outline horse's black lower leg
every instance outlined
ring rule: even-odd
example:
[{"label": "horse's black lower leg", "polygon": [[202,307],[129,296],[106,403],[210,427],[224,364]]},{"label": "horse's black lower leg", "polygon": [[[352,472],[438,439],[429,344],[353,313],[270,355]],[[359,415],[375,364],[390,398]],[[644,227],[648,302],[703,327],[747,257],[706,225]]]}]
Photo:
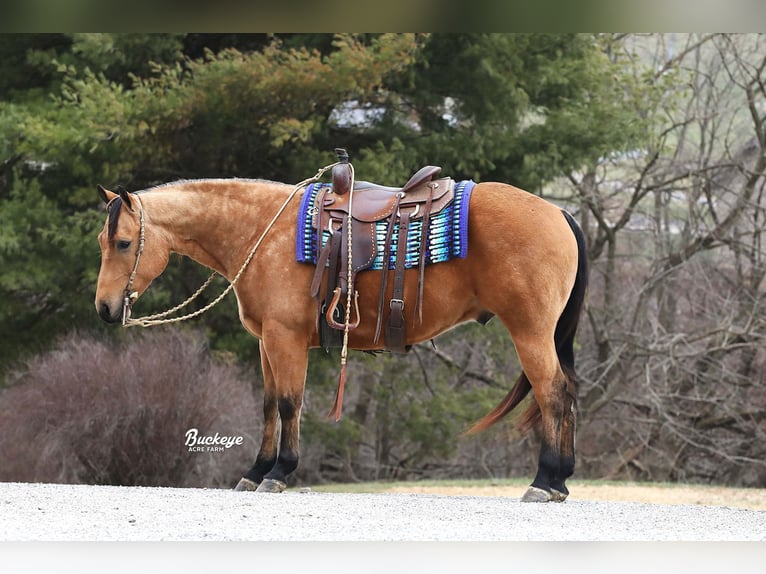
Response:
[{"label": "horse's black lower leg", "polygon": [[553,480],[559,473],[560,456],[555,448],[544,440],[542,444],[538,461],[538,467],[536,475],[531,485],[532,486],[543,490],[550,491]]},{"label": "horse's black lower leg", "polygon": [[560,458],[559,474],[551,481],[551,490],[554,500],[563,501],[570,494],[565,482],[573,473],[574,469],[574,456],[562,456]]},{"label": "horse's black lower leg", "polygon": [[[254,466],[240,482],[245,484],[243,489],[261,492],[282,492],[286,487],[287,477],[297,468],[299,459],[299,438],[300,418],[308,357],[308,350],[305,346],[305,336],[302,332],[286,329],[280,322],[271,322],[268,326],[264,325],[263,338],[261,342],[261,359],[264,378],[264,408],[265,422],[263,442]],[[281,430],[277,430],[277,422],[281,422]]]},{"label": "horse's black lower leg", "polygon": [[541,406],[543,439],[538,464],[537,473],[530,487],[523,497],[524,501],[534,502],[561,501],[565,500],[569,493],[565,481],[573,474],[575,465],[574,446],[575,422],[575,400],[566,390],[566,383],[554,384],[554,390]]},{"label": "horse's black lower leg", "polygon": [[551,489],[555,499],[558,498],[561,502],[568,496],[569,492],[564,482],[574,473],[575,463],[575,451],[576,401],[574,397],[568,396],[566,401],[567,405],[564,411],[562,420],[561,435],[558,473],[553,478],[551,482]]},{"label": "horse's black lower leg", "polygon": [[260,485],[265,475],[275,466],[277,459],[277,426],[278,416],[277,401],[273,398],[264,398],[264,429],[261,446],[253,466],[243,477],[237,485],[236,490],[254,490]]},{"label": "horse's black lower leg", "polygon": [[561,452],[556,453],[544,445],[541,451],[541,460],[536,477],[531,486],[546,492],[545,498],[549,501],[563,502],[568,496],[569,492],[565,482],[573,473],[575,460],[573,455],[566,455]]},{"label": "horse's black lower leg", "polygon": [[264,477],[276,464],[278,449],[278,423],[279,417],[277,396],[273,374],[262,344],[260,348],[262,370],[264,377],[264,400],[263,404],[264,426],[261,445],[254,464],[250,470],[245,474],[236,486],[236,490],[256,490],[261,483]]},{"label": "horse's black lower leg", "polygon": [[299,461],[299,437],[300,415],[302,400],[300,396],[286,396],[280,398],[278,402],[278,408],[282,426],[279,452],[274,465],[263,477],[261,484],[258,488],[259,492],[280,492],[285,489],[288,476],[297,468]]},{"label": "horse's black lower leg", "polygon": [[263,454],[259,453],[253,466],[245,475],[246,478],[256,484],[260,484],[267,472],[273,468],[277,459],[276,455],[268,456],[264,456]]},{"label": "horse's black lower leg", "polygon": [[261,482],[265,474],[272,469],[276,462],[277,456],[276,421],[278,416],[277,401],[273,398],[264,400],[264,414],[265,426],[262,444],[253,467],[245,474],[245,478],[251,481],[257,485]]}]

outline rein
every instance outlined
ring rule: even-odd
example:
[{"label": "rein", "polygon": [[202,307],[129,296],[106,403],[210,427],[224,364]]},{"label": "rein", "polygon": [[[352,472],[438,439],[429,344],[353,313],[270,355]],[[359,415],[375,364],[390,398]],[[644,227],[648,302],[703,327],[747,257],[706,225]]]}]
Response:
[{"label": "rein", "polygon": [[251,249],[237,273],[223,292],[206,306],[194,312],[176,317],[168,317],[186,306],[198,297],[207,288],[218,273],[214,271],[198,290],[182,303],[166,311],[148,316],[136,318],[131,317],[132,306],[138,297],[138,293],[132,290],[132,285],[136,275],[140,258],[145,246],[145,223],[144,210],[138,196],[134,196],[138,203],[140,228],[139,235],[139,244],[136,254],[136,259],[125,289],[123,301],[122,324],[125,328],[136,326],[147,327],[178,322],[194,318],[204,313],[219,303],[235,286],[239,280],[266,236],[298,191],[308,185],[317,181],[326,171],[341,163],[337,162],[319,169],[315,175],[296,184],[291,193],[283,203]]}]

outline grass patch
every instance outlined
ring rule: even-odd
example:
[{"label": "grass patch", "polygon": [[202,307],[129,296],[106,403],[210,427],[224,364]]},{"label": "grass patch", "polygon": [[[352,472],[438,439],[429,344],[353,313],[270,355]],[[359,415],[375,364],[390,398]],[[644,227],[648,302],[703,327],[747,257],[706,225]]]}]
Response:
[{"label": "grass patch", "polygon": [[529,484],[530,479],[466,479],[403,481],[392,481],[349,483],[339,483],[315,485],[310,487],[313,491],[333,493],[379,493],[388,492],[392,490],[406,488],[410,486],[420,488],[460,488],[515,487],[523,488]]},{"label": "grass patch", "polygon": [[[334,483],[315,485],[310,486],[311,490],[316,492],[339,493],[383,493],[395,490],[405,490],[409,487],[419,489],[424,488],[431,489],[472,488],[481,489],[506,487],[524,489],[531,483],[532,478],[514,478],[510,479],[461,479],[439,480],[363,482],[357,483]],[[639,487],[663,489],[676,489],[691,488],[703,490],[707,489],[728,488],[724,486],[708,485],[699,485],[684,483],[627,481],[608,480],[572,479],[566,482],[570,490],[585,486],[592,487],[623,487],[628,488]]]}]

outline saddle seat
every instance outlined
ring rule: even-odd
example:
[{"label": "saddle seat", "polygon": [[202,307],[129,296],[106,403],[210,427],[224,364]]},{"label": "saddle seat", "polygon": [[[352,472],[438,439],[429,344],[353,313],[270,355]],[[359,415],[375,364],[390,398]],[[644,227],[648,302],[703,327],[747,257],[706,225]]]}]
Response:
[{"label": "saddle seat", "polygon": [[[433,179],[442,171],[438,166],[426,166],[418,171],[401,187],[388,187],[365,181],[354,182],[353,193],[349,193],[351,178],[341,171],[339,178],[333,172],[333,187],[318,193],[313,206],[312,225],[317,231],[317,265],[310,293],[318,299],[318,325],[323,346],[338,346],[338,335],[345,325],[341,318],[346,315],[340,298],[345,297],[348,304],[357,304],[356,293],[348,298],[348,287],[359,271],[369,268],[378,255],[376,222],[387,221],[375,337],[376,344],[381,332],[394,228],[399,230],[395,253],[393,294],[390,300],[385,345],[387,350],[406,353],[404,310],[404,274],[408,231],[412,220],[422,220],[420,267],[416,318],[422,313],[422,289],[429,220],[431,215],[439,212],[454,200],[454,181],[450,178]],[[351,208],[352,276],[348,278],[348,229],[349,205]],[[323,298],[320,293],[322,278],[325,267],[329,267]],[[323,244],[324,232],[330,232],[330,238]],[[359,314],[357,309],[357,322],[349,327],[354,329],[358,323]]]},{"label": "saddle seat", "polygon": [[334,189],[318,197],[314,212],[313,225],[318,229],[327,230],[330,220],[340,221],[348,213],[350,201],[353,209],[352,218],[357,221],[368,223],[376,222],[390,217],[397,203],[400,210],[409,210],[411,219],[423,217],[427,202],[431,213],[437,213],[447,205],[454,197],[453,181],[449,178],[431,179],[438,174],[441,168],[434,166],[426,166],[420,170],[402,187],[389,187],[365,181],[355,182],[353,190],[353,200],[350,193],[339,192]]}]

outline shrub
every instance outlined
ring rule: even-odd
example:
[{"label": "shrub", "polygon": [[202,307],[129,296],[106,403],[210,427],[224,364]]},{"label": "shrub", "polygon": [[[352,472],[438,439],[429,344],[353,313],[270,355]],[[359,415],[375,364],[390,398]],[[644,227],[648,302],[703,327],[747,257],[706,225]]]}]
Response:
[{"label": "shrub", "polygon": [[[129,333],[120,344],[72,335],[60,342],[53,351],[34,358],[10,376],[11,385],[0,393],[0,480],[125,485],[231,487],[252,463],[261,433],[259,403],[242,369],[212,357],[203,337],[176,329]],[[201,435],[242,435],[243,443],[220,452],[190,452],[185,443],[186,431],[196,427]]]}]

